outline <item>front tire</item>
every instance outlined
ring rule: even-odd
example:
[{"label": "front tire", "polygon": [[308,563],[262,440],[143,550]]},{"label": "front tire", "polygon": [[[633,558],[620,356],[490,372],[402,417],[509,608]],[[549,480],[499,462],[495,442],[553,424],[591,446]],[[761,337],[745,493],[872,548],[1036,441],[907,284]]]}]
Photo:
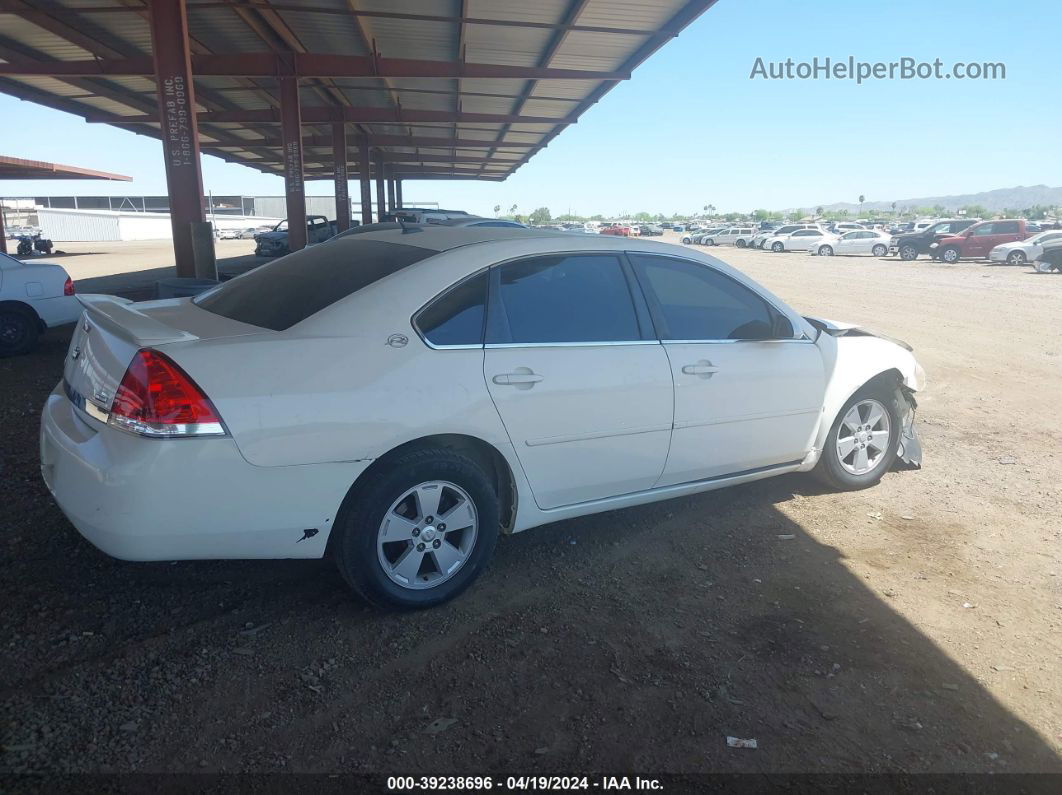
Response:
[{"label": "front tire", "polygon": [[39,337],[40,327],[37,317],[29,310],[16,307],[0,308],[0,358],[28,353],[36,346]]},{"label": "front tire", "polygon": [[464,454],[444,448],[425,448],[404,453],[375,473],[348,496],[338,516],[334,532],[340,533],[334,552],[339,570],[349,585],[372,604],[409,609],[432,607],[456,597],[478,577],[491,558],[499,530],[499,505],[493,482],[480,464]]},{"label": "front tire", "polygon": [[961,256],[959,249],[953,247],[950,247],[943,249],[940,256],[943,261],[948,264],[957,264]]},{"label": "front tire", "polygon": [[899,254],[902,261],[911,261],[916,260],[919,254],[918,249],[912,245],[905,245],[900,248]]},{"label": "front tire", "polygon": [[784,251],[784,245],[780,242],[775,242],[771,247],[772,252],[779,253]]},{"label": "front tire", "polygon": [[829,486],[839,491],[858,490],[876,485],[895,462],[899,445],[903,414],[899,402],[902,398],[895,388],[879,384],[865,386],[849,399],[839,413],[827,436],[822,454],[814,472],[817,477]]}]

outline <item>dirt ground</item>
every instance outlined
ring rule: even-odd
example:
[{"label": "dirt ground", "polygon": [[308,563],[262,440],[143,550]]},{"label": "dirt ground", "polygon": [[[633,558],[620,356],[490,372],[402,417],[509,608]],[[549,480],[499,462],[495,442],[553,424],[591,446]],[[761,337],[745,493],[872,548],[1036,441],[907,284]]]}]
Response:
[{"label": "dirt ground", "polygon": [[[37,353],[0,362],[0,744],[0,772],[111,771],[278,771],[431,774],[622,772],[1062,772],[1062,524],[1062,425],[1056,416],[1062,391],[1062,277],[976,263],[954,265],[715,249],[714,253],[758,279],[801,311],[868,324],[911,343],[930,377],[917,422],[926,455],[922,471],[890,473],[874,490],[826,494],[807,476],[786,476],[742,487],[554,524],[500,540],[494,562],[481,580],[453,604],[414,614],[378,612],[349,594],[329,562],[213,562],[138,564],[110,560],[81,539],[53,504],[39,476],[36,441],[40,405],[59,377],[69,330],[50,331]],[[76,277],[98,277],[136,262],[128,251],[105,261],[76,256],[64,262]],[[728,748],[727,735],[758,740],[757,750]]]}]

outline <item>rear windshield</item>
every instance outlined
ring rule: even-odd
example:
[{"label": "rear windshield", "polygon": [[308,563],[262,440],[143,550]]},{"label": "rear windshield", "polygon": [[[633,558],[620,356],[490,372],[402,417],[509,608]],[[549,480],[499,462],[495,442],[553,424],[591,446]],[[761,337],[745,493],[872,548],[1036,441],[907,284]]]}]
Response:
[{"label": "rear windshield", "polygon": [[233,320],[277,331],[285,330],[338,301],[389,275],[437,253],[433,250],[407,245],[351,237],[316,245],[262,266],[236,279],[226,282],[195,298],[194,303],[203,309]]}]

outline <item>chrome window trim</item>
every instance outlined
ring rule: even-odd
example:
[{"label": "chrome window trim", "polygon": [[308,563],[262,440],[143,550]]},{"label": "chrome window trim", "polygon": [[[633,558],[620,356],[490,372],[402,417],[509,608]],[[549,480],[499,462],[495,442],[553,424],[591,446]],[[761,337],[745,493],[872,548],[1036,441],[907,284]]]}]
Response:
[{"label": "chrome window trim", "polygon": [[781,344],[789,344],[793,343],[802,344],[813,344],[813,341],[805,336],[782,339],[716,339],[694,340],[661,340],[661,344],[725,344],[748,343]]},{"label": "chrome window trim", "polygon": [[662,345],[662,340],[634,340],[632,341],[604,341],[582,342],[546,342],[524,343],[493,343],[482,346],[486,349],[531,348],[576,347],[598,347],[644,345]]}]

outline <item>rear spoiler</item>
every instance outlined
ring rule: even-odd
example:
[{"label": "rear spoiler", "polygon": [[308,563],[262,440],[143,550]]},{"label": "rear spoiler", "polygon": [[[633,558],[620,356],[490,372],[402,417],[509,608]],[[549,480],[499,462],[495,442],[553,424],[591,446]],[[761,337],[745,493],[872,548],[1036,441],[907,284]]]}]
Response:
[{"label": "rear spoiler", "polygon": [[85,308],[92,321],[97,325],[122,338],[131,339],[142,346],[147,346],[173,342],[190,341],[198,339],[195,335],[166,325],[136,309],[129,299],[104,294],[78,294],[77,299]]}]

